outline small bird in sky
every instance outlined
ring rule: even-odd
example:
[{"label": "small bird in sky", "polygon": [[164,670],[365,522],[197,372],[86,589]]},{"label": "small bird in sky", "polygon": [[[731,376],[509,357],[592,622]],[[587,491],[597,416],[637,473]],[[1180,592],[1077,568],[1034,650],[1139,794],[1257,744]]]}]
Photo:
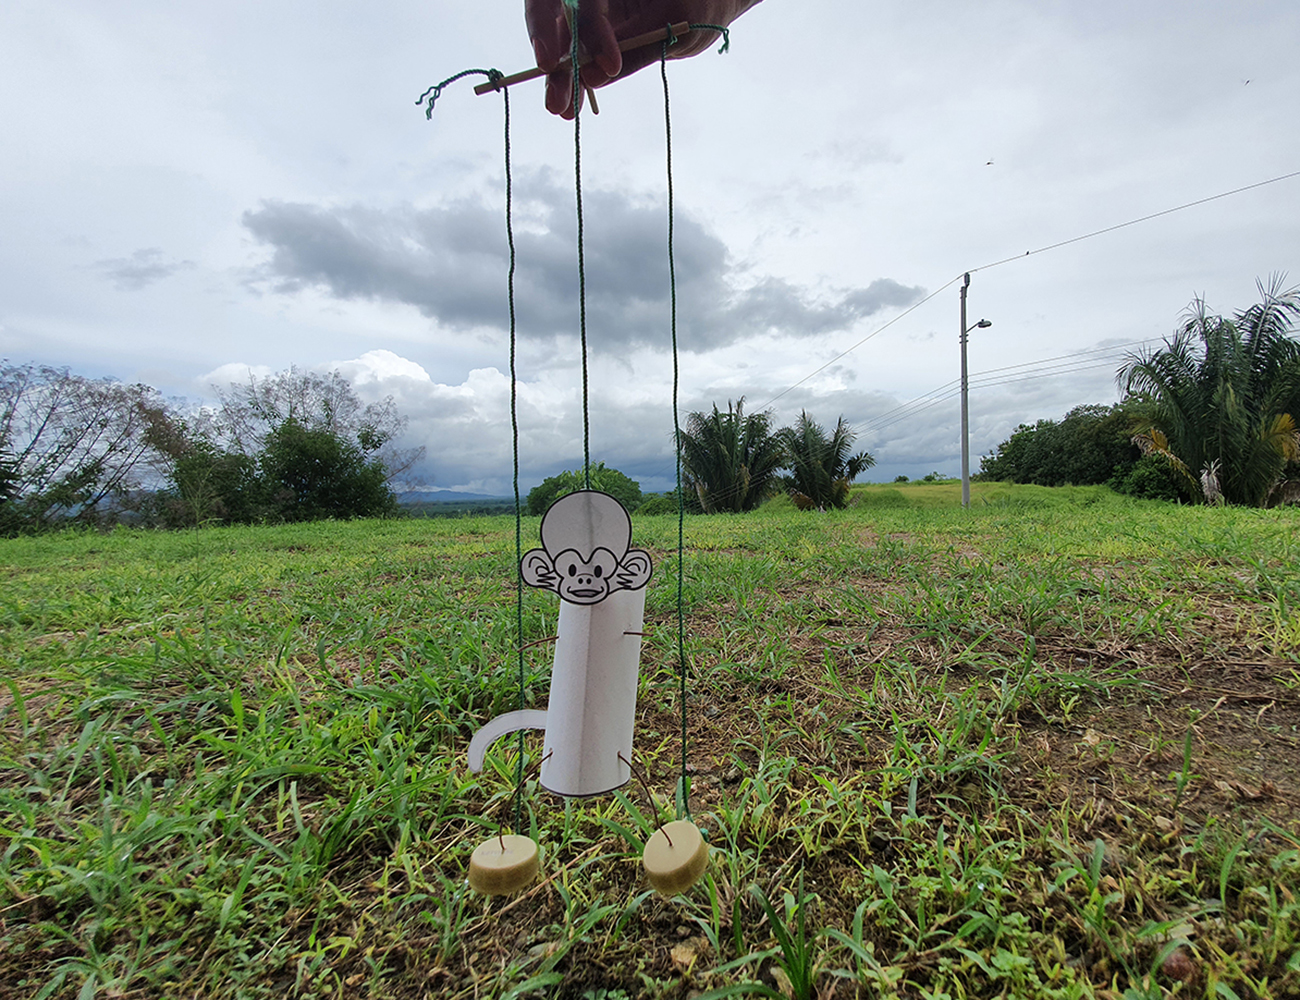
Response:
[{"label": "small bird in sky", "polygon": [[993,165],[994,163],[995,162],[991,159],[992,160],[987,161],[986,165]]}]

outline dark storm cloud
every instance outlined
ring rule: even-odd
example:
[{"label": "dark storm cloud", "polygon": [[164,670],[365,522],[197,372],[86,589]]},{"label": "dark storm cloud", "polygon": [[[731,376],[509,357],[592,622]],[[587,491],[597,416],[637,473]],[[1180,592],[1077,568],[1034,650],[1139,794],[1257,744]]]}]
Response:
[{"label": "dark storm cloud", "polygon": [[172,275],[179,271],[195,267],[195,263],[191,261],[166,261],[160,248],[155,247],[136,250],[130,258],[103,259],[95,262],[94,266],[120,290],[138,290]]},{"label": "dark storm cloud", "polygon": [[[408,206],[385,210],[355,206],[329,208],[301,203],[269,202],[243,216],[245,226],[272,251],[257,278],[286,293],[316,286],[339,298],[406,303],[451,329],[508,328],[505,285],[508,253],[500,210],[466,198],[424,211]],[[679,212],[674,235],[680,347],[695,351],[712,350],[754,333],[807,336],[843,329],[883,309],[910,305],[924,292],[882,277],[865,286],[822,295],[774,277],[744,287],[722,241],[697,221]],[[669,346],[669,283],[664,205],[597,190],[583,198],[588,330],[604,344]],[[534,338],[576,333],[578,297],[572,195],[543,173],[520,187],[515,238],[517,250],[516,298],[519,334]]]}]

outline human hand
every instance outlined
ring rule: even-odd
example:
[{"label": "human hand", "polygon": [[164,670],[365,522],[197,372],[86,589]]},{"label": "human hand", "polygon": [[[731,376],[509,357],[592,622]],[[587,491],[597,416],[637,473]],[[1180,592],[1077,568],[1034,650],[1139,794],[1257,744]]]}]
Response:
[{"label": "human hand", "polygon": [[[591,58],[580,70],[581,81],[588,89],[603,86],[660,60],[661,45],[657,43],[620,53],[618,41],[681,22],[727,25],[759,0],[580,0],[577,17],[581,59]],[[567,119],[574,118],[572,67],[559,61],[570,53],[571,38],[564,0],[525,0],[525,18],[538,66],[547,72],[546,109]],[[716,32],[696,31],[669,48],[670,59],[692,56],[709,47],[717,37]]]}]

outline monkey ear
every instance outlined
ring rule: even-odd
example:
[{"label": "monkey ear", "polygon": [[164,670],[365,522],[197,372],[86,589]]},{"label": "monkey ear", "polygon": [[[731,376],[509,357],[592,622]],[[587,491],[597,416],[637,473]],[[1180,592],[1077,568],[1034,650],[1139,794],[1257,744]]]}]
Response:
[{"label": "monkey ear", "polygon": [[553,561],[546,550],[538,548],[529,551],[521,558],[520,573],[525,583],[532,587],[553,590],[558,590],[559,576],[555,573]]},{"label": "monkey ear", "polygon": [[615,577],[616,584],[619,589],[637,590],[645,587],[651,577],[652,569],[652,563],[650,555],[643,550],[629,549],[621,563]]}]

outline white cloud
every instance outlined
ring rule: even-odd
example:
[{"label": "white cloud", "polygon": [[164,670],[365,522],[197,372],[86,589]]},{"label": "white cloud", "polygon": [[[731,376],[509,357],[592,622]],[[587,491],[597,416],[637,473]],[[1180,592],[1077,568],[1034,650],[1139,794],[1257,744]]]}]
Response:
[{"label": "white cloud", "polygon": [[427,371],[420,365],[385,349],[375,349],[367,352],[354,360],[334,362],[324,367],[327,371],[338,370],[355,385],[370,383],[383,383],[392,379],[407,379],[426,384],[432,381]]},{"label": "white cloud", "polygon": [[[825,1],[810,19],[773,0],[737,21],[728,56],[703,55],[671,66],[684,412],[743,395],[757,408],[880,326],[920,287],[934,288],[991,260],[1017,259],[974,273],[970,313],[995,323],[970,344],[973,373],[1167,333],[1195,292],[1226,312],[1254,300],[1254,279],[1280,269],[1300,274],[1293,220],[1300,214],[1300,179],[1285,181],[1025,259],[1023,252],[1295,170],[1294,95],[1300,91],[1300,8],[1291,0],[1165,6],[1106,0],[1075,6],[999,0],[976,6]],[[159,372],[163,392],[210,395],[210,387],[289,368],[344,370],[362,393],[393,394],[428,453],[427,477],[436,485],[508,484],[510,451],[501,99],[474,97],[469,81],[447,91],[430,123],[413,101],[423,87],[468,65],[527,66],[531,57],[517,5],[379,1],[362,12],[301,3],[190,5],[138,0],[109,15],[95,0],[0,5],[0,89],[23,96],[0,107],[0,345],[7,356],[132,379]],[[604,91],[601,117],[583,120],[591,352],[593,456],[660,483],[671,477],[663,108],[657,73],[645,72]],[[575,466],[583,454],[576,323],[572,127],[542,113],[540,87],[520,87],[511,101],[517,213],[521,456],[528,478]],[[954,398],[884,428],[872,424],[885,411],[957,378],[957,292],[954,286],[776,402],[782,423],[803,408],[828,423],[844,412],[882,462],[955,468],[959,442]],[[1020,424],[1114,397],[1110,372],[1082,372],[971,391],[972,453],[984,452]]]},{"label": "white cloud", "polygon": [[254,365],[241,362],[230,362],[219,366],[204,374],[193,379],[195,390],[202,396],[209,396],[213,387],[225,388],[232,384],[245,384],[252,380],[265,378],[273,374],[273,369],[265,365]]}]

